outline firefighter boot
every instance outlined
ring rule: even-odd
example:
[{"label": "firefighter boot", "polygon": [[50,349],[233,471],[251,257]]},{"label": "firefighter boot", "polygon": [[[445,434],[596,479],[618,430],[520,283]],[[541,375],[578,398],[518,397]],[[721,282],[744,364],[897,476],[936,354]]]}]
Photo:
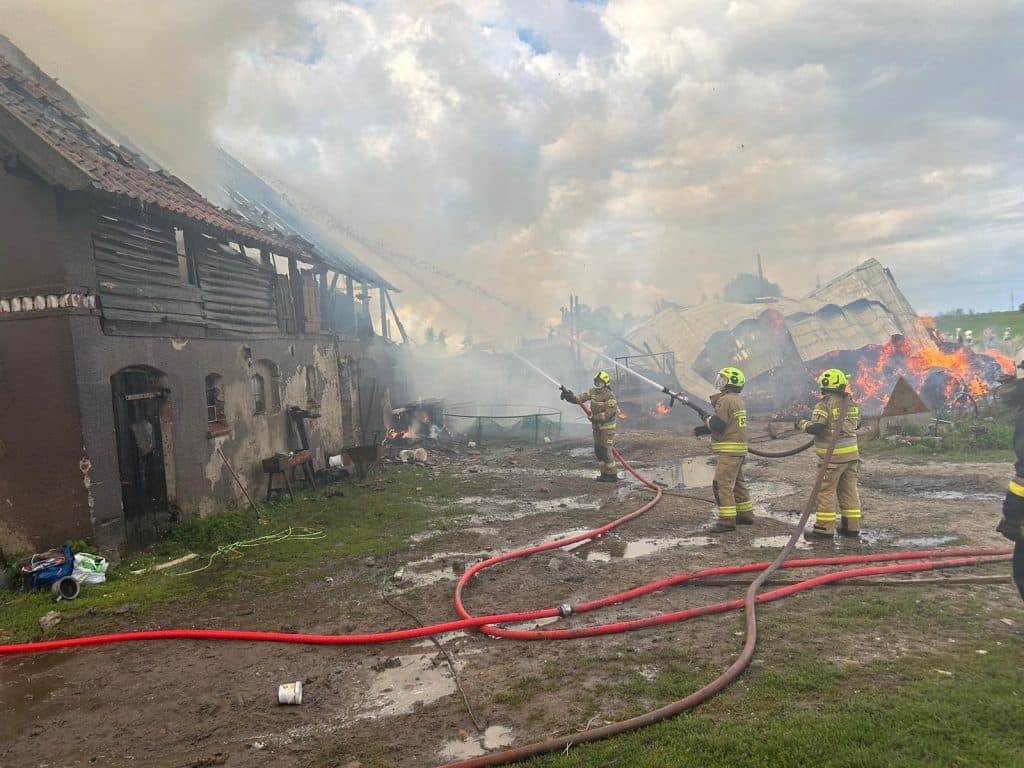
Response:
[{"label": "firefighter boot", "polygon": [[804,535],[805,540],[812,541],[830,540],[834,538],[835,534],[835,522],[826,522],[816,521],[811,529],[805,530]]},{"label": "firefighter boot", "polygon": [[737,508],[736,523],[739,525],[752,525],[754,521],[753,503],[751,501],[737,503]]},{"label": "firefighter boot", "polygon": [[709,533],[718,533],[735,531],[737,522],[737,513],[735,507],[727,508],[720,507],[718,520],[709,528]]},{"label": "firefighter boot", "polygon": [[840,536],[851,538],[858,538],[860,535],[860,517],[850,517],[842,515],[838,532]]}]

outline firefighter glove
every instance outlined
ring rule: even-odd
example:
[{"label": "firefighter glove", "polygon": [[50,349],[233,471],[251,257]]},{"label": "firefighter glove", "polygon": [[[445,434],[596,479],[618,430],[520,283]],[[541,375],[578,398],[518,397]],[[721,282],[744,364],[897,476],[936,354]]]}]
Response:
[{"label": "firefighter glove", "polygon": [[702,425],[694,428],[693,433],[695,437],[700,437],[706,435],[710,435],[712,430],[706,425]]},{"label": "firefighter glove", "polygon": [[576,397],[574,393],[570,390],[563,387],[560,394],[560,398],[565,401],[576,403]]}]

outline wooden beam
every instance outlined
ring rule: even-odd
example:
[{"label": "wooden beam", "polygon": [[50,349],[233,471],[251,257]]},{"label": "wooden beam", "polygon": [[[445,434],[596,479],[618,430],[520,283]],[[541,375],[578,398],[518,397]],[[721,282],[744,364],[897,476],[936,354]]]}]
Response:
[{"label": "wooden beam", "polygon": [[387,308],[385,294],[385,289],[381,286],[379,289],[379,308],[381,331],[381,336],[390,339],[388,328]]},{"label": "wooden beam", "polygon": [[397,314],[392,300],[390,294],[387,289],[382,287],[381,289],[383,294],[387,301],[403,341],[403,343],[409,343],[409,338],[403,325]]}]

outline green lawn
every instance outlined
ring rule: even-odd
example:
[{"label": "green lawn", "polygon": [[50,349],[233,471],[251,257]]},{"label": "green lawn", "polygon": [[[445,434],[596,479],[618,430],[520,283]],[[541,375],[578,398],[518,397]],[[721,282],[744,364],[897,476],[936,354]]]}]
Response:
[{"label": "green lawn", "polygon": [[[696,710],[637,732],[603,742],[571,748],[568,753],[534,759],[524,764],[536,768],[618,767],[645,768],[862,768],[882,766],[992,766],[1024,766],[1024,745],[1018,727],[1024,692],[1024,668],[1021,664],[1021,628],[1024,606],[1010,590],[1003,591],[1005,605],[990,606],[966,590],[954,596],[899,588],[859,590],[837,589],[834,599],[811,607],[798,601],[760,610],[762,628],[756,662],[732,687]],[[663,667],[660,675],[651,683],[641,678],[610,693],[637,705],[612,715],[623,718],[683,696],[711,680],[719,671],[693,659],[680,646],[678,662]]]},{"label": "green lawn", "polygon": [[[137,618],[166,605],[202,602],[230,595],[241,584],[255,592],[275,590],[347,558],[378,556],[407,548],[409,536],[427,527],[443,527],[453,514],[465,513],[445,505],[459,494],[476,493],[483,489],[435,471],[414,467],[389,472],[382,480],[360,485],[345,484],[298,496],[294,503],[281,501],[260,505],[258,513],[247,508],[231,510],[205,518],[196,518],[170,529],[161,543],[148,553],[134,557],[111,570],[105,584],[83,587],[78,600],[55,604],[48,590],[22,594],[0,593],[0,642],[18,642],[86,634],[125,610],[127,604]],[[172,570],[184,571],[204,566],[218,547],[287,530],[289,525],[323,531],[326,535],[316,540],[285,540],[216,557],[207,571],[176,577],[169,571],[134,575],[130,572],[192,552],[202,557]],[[40,616],[52,608],[75,620],[44,633],[37,622]],[[431,504],[420,503],[429,497]]]},{"label": "green lawn", "polygon": [[938,328],[952,337],[957,328],[973,330],[975,343],[983,342],[983,330],[990,327],[995,331],[997,340],[1001,342],[1004,327],[1010,327],[1016,340],[1024,335],[1024,312],[1004,312],[980,313],[972,315],[940,315],[933,318]]}]

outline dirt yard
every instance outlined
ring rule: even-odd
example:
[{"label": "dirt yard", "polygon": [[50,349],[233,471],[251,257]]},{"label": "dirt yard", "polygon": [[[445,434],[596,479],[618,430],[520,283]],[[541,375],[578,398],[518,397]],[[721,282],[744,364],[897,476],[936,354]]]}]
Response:
[{"label": "dirt yard", "polygon": [[[740,615],[727,614],[660,628],[588,640],[527,643],[492,639],[472,632],[437,638],[457,667],[463,698],[440,649],[430,640],[371,646],[330,647],[200,642],[129,643],[64,653],[9,658],[1,662],[0,764],[7,766],[329,766],[427,766],[573,731],[640,711],[622,683],[654,680],[663,666],[686,658],[709,677],[733,660],[743,641]],[[407,627],[419,622],[451,621],[454,580],[468,565],[484,557],[601,525],[639,505],[652,494],[633,480],[612,487],[594,482],[594,462],[585,440],[525,447],[495,446],[457,455],[433,454],[430,460],[468,489],[448,510],[442,526],[421,531],[391,555],[323,561],[287,589],[270,594],[241,583],[231,599],[137,613],[129,606],[105,619],[65,626],[65,637],[97,631],[182,627],[240,628],[329,633],[369,632]],[[479,614],[579,603],[659,578],[712,565],[770,560],[790,533],[813,479],[814,461],[809,453],[782,460],[749,459],[746,471],[756,503],[756,525],[712,538],[705,529],[713,517],[707,442],[660,433],[622,431],[618,446],[637,469],[674,490],[654,510],[600,540],[490,568],[471,582],[466,592],[467,607]],[[889,459],[868,459],[862,471],[865,540],[806,545],[795,556],[971,545],[1001,547],[1007,543],[993,532],[1008,469],[1000,464],[905,464]],[[555,621],[555,627],[637,617],[742,596],[745,587],[738,584],[677,587],[588,616]],[[827,612],[836,594],[862,595],[867,587],[827,587],[760,609],[769,625],[760,646],[795,644],[783,620],[791,610]],[[987,584],[968,587],[930,586],[943,594],[965,592],[996,613],[976,631],[1020,644],[1020,623],[997,619],[1017,607],[1012,585]],[[832,638],[834,657],[857,665],[922,644],[946,642],[907,628],[865,653],[857,632]],[[278,706],[277,684],[296,680],[305,683],[302,706]],[[1006,574],[1009,565],[929,574],[923,577]],[[642,702],[657,706],[689,692],[651,690]],[[405,466],[386,465],[382,474],[410,471]]]}]

